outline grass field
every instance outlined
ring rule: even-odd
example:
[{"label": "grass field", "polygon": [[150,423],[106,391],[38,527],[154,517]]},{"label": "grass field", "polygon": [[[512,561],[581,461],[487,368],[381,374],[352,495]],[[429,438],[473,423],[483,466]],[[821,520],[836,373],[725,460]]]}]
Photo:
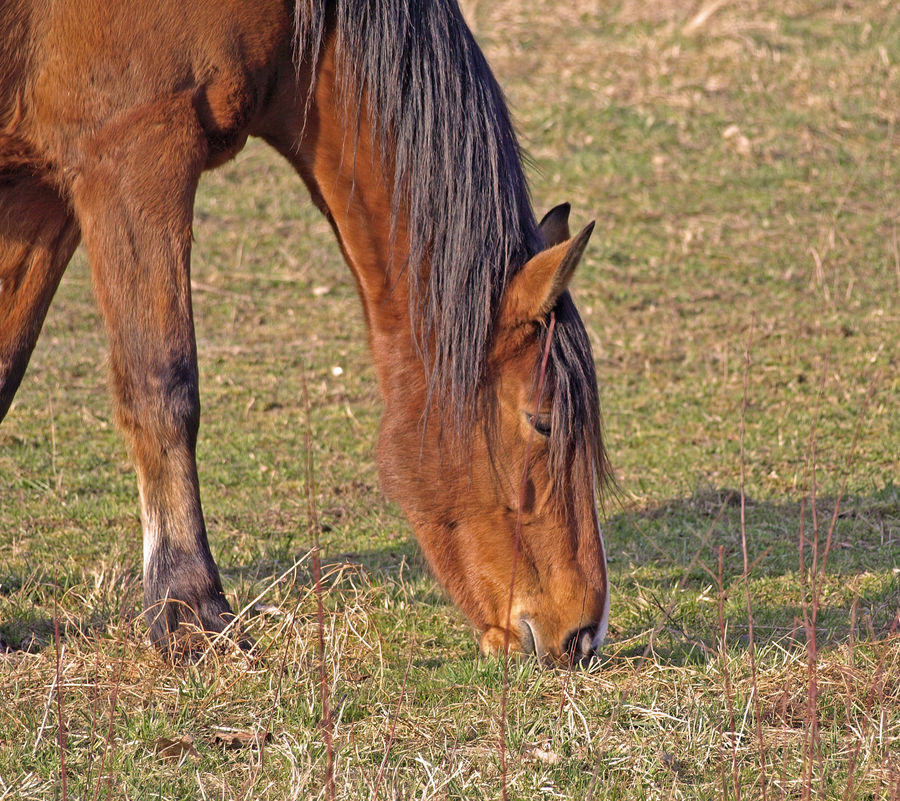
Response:
[{"label": "grass field", "polygon": [[[380,493],[373,459],[380,403],[353,283],[324,220],[311,208],[299,179],[258,142],[203,181],[197,204],[193,279],[203,405],[199,458],[204,509],[227,592],[262,648],[258,655],[212,654],[195,665],[171,667],[150,650],[139,615],[141,543],[135,480],[112,420],[106,385],[105,344],[83,252],[75,255],[0,438],[0,800],[63,798],[94,799],[302,799],[327,797],[327,751],[332,750],[335,797],[409,799],[508,798],[900,798],[900,46],[900,7],[892,0],[615,3],[469,0],[464,8],[507,94],[526,148],[536,210],[570,200],[574,227],[596,218],[597,230],[572,288],[594,344],[607,437],[620,491],[606,500],[604,526],[614,590],[609,643],[600,662],[583,671],[542,670],[532,663],[479,660],[474,632],[432,579],[403,517]],[[316,504],[325,568],[325,679],[332,726],[323,728],[319,636],[309,554],[304,377],[309,389]]]}]

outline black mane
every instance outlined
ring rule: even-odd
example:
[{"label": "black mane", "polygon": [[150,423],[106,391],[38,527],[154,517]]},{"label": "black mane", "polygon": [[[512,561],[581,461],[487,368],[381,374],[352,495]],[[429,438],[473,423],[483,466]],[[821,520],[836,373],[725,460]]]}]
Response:
[{"label": "black mane", "polygon": [[[447,398],[441,420],[464,440],[478,408],[498,306],[510,278],[545,244],[532,211],[520,150],[501,91],[454,0],[299,0],[295,14],[295,46],[298,60],[317,60],[329,31],[335,31],[337,62],[347,65],[354,79],[348,104],[366,102],[382,154],[390,151],[395,179],[393,202],[394,219],[403,211],[408,216],[410,304],[416,340],[426,367],[429,408],[437,397]],[[571,485],[574,453],[590,454],[583,469],[592,463],[602,484],[609,472],[601,440],[596,381],[588,337],[567,292],[559,305],[549,370],[558,391],[554,393],[553,461]]]},{"label": "black mane", "polygon": [[[297,4],[298,55],[316,58],[325,35],[327,14],[336,31],[336,58],[354,69],[359,95],[366,94],[378,137],[390,136],[395,181],[394,210],[404,209],[409,217],[411,302],[419,348],[433,355],[427,370],[430,399],[437,393],[447,397],[454,430],[463,431],[477,395],[487,356],[494,313],[510,275],[543,246],[521,164],[521,154],[502,94],[482,54],[453,0],[374,0],[312,0]],[[428,257],[427,282],[421,282],[419,266]]]}]

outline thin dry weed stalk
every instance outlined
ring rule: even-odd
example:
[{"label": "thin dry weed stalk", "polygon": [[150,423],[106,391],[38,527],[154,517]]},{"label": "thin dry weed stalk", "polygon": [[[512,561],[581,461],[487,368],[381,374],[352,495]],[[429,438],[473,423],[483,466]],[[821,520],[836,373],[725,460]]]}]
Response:
[{"label": "thin dry weed stalk", "polygon": [[897,274],[898,293],[900,293],[900,245],[898,245],[898,236],[896,222],[892,226],[892,252],[896,274]]},{"label": "thin dry weed stalk", "polygon": [[[816,454],[817,428],[826,379],[828,359],[824,359],[814,415],[811,424],[803,485],[804,490],[801,502],[799,536],[798,542],[801,578],[803,589],[801,599],[802,623],[806,638],[807,668],[807,699],[802,742],[802,782],[801,799],[807,801],[812,792],[813,753],[821,754],[818,733],[818,693],[817,680],[818,658],[816,646],[815,616],[817,611],[818,559],[819,536],[816,489],[817,461]],[[808,569],[806,563],[806,547],[809,543],[805,535],[805,519],[807,495],[805,488],[809,480],[809,503],[811,511],[813,532],[812,551],[812,568]],[[813,608],[810,613],[810,595]]]},{"label": "thin dry weed stalk", "polygon": [[[701,556],[731,499],[730,495],[723,499],[714,518],[709,525],[673,592],[668,604],[664,610],[660,605],[662,616],[660,620],[652,629],[641,633],[634,638],[617,642],[620,651],[631,642],[648,636],[648,643],[639,659],[635,660],[629,670],[630,675],[624,687],[619,690],[617,702],[600,736],[596,738],[594,768],[586,797],[588,801],[593,797],[599,778],[601,746],[609,737],[621,711],[637,682],[642,664],[646,662],[650,656],[654,636],[665,626],[665,620],[669,619],[677,601],[679,591],[685,587],[694,568],[698,565],[716,580],[716,575],[703,563]],[[720,605],[724,597],[721,574],[722,545],[718,551],[720,560],[718,581]],[[645,533],[644,539],[667,558],[671,558]],[[682,631],[685,638],[708,653],[710,649],[703,643],[695,643]],[[724,620],[720,606],[720,624],[723,635],[722,642],[722,653],[724,653]],[[732,733],[734,730],[734,720],[732,711]],[[726,692],[726,698],[731,698],[730,692]],[[727,677],[727,663],[724,669]]]},{"label": "thin dry weed stalk", "polygon": [[[804,489],[801,505],[798,545],[803,592],[801,597],[802,623],[806,638],[807,701],[805,709],[802,743],[801,798],[806,799],[824,793],[826,769],[819,724],[819,702],[823,667],[817,645],[817,626],[826,576],[827,561],[833,544],[833,536],[854,459],[862,425],[879,379],[878,371],[873,376],[857,418],[853,436],[847,456],[840,487],[820,558],[820,527],[817,502],[818,442],[818,424],[822,399],[824,395],[828,364],[824,359],[816,406],[809,437],[806,471],[803,486],[809,485],[808,495],[813,534],[811,543],[805,536],[805,529],[807,493]],[[848,776],[844,794],[845,800],[852,797],[858,759],[864,740],[863,732],[855,732],[849,718],[850,708],[849,702],[845,708],[846,728],[855,742],[847,761]],[[881,690],[880,680],[885,656],[884,652],[877,668],[871,679],[865,708],[867,724],[871,719],[871,708],[876,692]],[[849,657],[851,668],[854,663],[858,595],[857,591],[850,612]],[[813,789],[814,768],[818,765],[818,787]],[[811,546],[811,563],[806,563],[806,546]],[[891,638],[897,623],[896,617],[887,639]]]},{"label": "thin dry weed stalk", "polygon": [[[93,745],[94,741],[99,712],[100,686],[99,678],[100,672],[100,649],[98,640],[94,640],[93,643],[85,643],[89,647],[93,644],[94,658],[94,672],[98,679],[93,684],[91,690],[91,707],[90,726],[87,739],[87,742]],[[87,767],[84,773],[84,787],[89,788],[94,765],[94,750],[92,746],[89,752]]]},{"label": "thin dry weed stalk", "polygon": [[[125,662],[126,649],[123,642],[121,646],[121,652],[120,657],[117,661],[113,681],[109,691],[109,717],[103,751],[92,798],[97,801],[101,786],[108,757],[111,765],[114,755],[115,744],[114,735],[114,728],[118,694]],[[132,606],[128,604],[129,611],[126,618],[123,622],[126,632],[130,624]],[[110,771],[107,780],[107,795],[110,796],[111,791],[112,771]],[[133,589],[133,584],[128,586]]]},{"label": "thin dry weed stalk", "polygon": [[[657,604],[662,614],[660,620],[648,634],[648,643],[642,655],[642,659],[647,659],[650,655],[654,638],[666,626],[666,621],[671,619],[679,594],[686,586],[693,569],[698,565],[715,579],[715,576],[703,562],[700,555],[706,548],[714,531],[731,499],[731,495],[727,495],[720,505],[718,511],[708,527],[705,533],[700,539],[700,543],[684,570],[681,578],[673,590],[671,599],[665,608]],[[708,653],[710,650],[706,644],[695,641],[679,626],[685,639]],[[647,541],[652,543],[651,537],[646,537]]]},{"label": "thin dry weed stalk", "polygon": [[66,732],[61,675],[62,652],[60,644],[59,625],[58,586],[58,577],[54,574],[54,588],[53,592],[54,610],[54,637],[56,664],[55,682],[58,718],[58,748],[60,772],[60,784],[62,801],[67,801],[67,773],[65,757],[66,751]]},{"label": "thin dry weed stalk", "polygon": [[[315,500],[314,475],[310,405],[305,372],[301,370],[301,388],[305,419],[305,496],[308,534],[311,540],[311,549],[308,554],[295,562],[277,581],[289,575],[296,579],[296,569],[306,556],[310,556],[317,609],[316,619],[317,623],[319,682],[320,703],[322,712],[320,723],[325,738],[327,759],[325,789],[327,798],[334,800],[333,724],[330,707],[330,692],[326,662],[324,609],[321,559],[318,533],[319,523]],[[288,631],[277,675],[275,690],[269,712],[264,734],[260,741],[258,758],[243,787],[244,796],[249,798],[256,785],[263,766],[267,740],[273,736],[273,723],[276,711],[282,697],[282,687],[292,640],[296,631],[296,619],[304,599],[301,594],[294,605],[282,628]]]},{"label": "thin dry weed stalk", "polygon": [[408,658],[396,707],[392,719],[388,738],[385,747],[384,755],[380,764],[375,784],[373,788],[371,797],[372,801],[377,801],[377,797],[383,777],[389,755],[394,739],[397,723],[404,698],[410,669],[415,646],[415,639],[411,644]]},{"label": "thin dry weed stalk", "polygon": [[[732,784],[736,801],[740,801],[741,796],[737,757],[737,749],[738,745],[734,709],[734,700],[728,663],[726,628],[724,613],[725,594],[723,573],[724,559],[724,546],[720,545],[718,549],[718,571],[716,577],[718,589],[718,619],[720,638],[720,656],[721,662],[726,704],[729,717],[729,738],[732,744]],[[723,766],[722,777],[722,785],[723,799],[727,798]],[[723,736],[722,742],[726,741]]]},{"label": "thin dry weed stalk", "polygon": [[321,724],[324,733],[326,748],[326,797],[332,801],[335,797],[333,737],[333,724],[330,706],[330,692],[326,662],[324,610],[319,534],[319,522],[315,499],[315,477],[312,444],[312,427],[308,389],[305,372],[301,371],[301,380],[306,428],[305,432],[306,460],[305,464],[306,486],[307,521],[309,534],[312,541],[312,567],[316,591],[318,634],[320,686],[320,699],[322,710]]}]

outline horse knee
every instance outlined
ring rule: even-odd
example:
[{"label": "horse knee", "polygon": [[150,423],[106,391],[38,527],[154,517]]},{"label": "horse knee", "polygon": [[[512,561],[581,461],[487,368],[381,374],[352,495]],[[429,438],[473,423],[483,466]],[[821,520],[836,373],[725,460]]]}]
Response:
[{"label": "horse knee", "polygon": [[192,356],[180,356],[158,361],[144,361],[137,359],[137,364],[125,365],[111,357],[112,377],[116,407],[116,418],[119,425],[128,435],[134,437],[144,435],[154,438],[165,448],[175,440],[181,440],[192,446],[196,443],[200,414],[200,405],[196,363]]}]

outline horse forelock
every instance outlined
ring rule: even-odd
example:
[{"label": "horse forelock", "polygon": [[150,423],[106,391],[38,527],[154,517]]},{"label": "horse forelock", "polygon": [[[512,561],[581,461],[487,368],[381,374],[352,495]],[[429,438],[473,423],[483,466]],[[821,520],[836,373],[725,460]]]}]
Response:
[{"label": "horse forelock", "polygon": [[372,136],[394,176],[392,231],[403,213],[409,238],[408,276],[412,330],[426,369],[428,401],[425,413],[439,413],[443,425],[455,433],[458,444],[464,444],[483,406],[479,400],[500,299],[510,278],[543,244],[531,207],[520,150],[503,96],[454,0],[331,0],[299,0],[295,16],[295,49],[299,59],[315,61],[333,30],[337,64],[347,68],[346,101],[352,112],[353,103],[366,102]]}]

